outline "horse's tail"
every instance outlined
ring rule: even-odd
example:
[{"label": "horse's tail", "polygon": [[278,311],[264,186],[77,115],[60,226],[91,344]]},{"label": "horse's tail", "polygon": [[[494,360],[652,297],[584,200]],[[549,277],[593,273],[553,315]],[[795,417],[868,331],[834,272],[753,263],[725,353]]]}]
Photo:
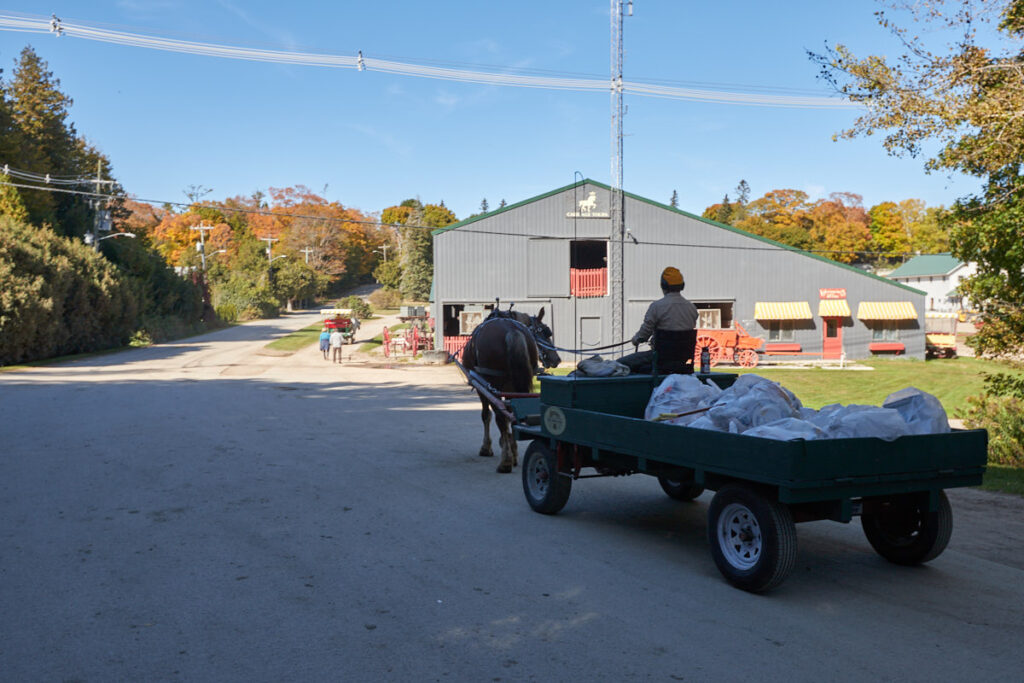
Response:
[{"label": "horse's tail", "polygon": [[525,393],[530,392],[532,385],[534,364],[530,360],[529,347],[525,335],[519,329],[512,329],[505,334],[507,373],[514,392]]}]

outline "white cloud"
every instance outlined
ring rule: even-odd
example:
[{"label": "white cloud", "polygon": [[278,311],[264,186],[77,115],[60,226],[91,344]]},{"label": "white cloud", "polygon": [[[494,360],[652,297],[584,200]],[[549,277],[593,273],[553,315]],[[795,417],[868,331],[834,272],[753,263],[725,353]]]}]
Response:
[{"label": "white cloud", "polygon": [[223,8],[229,11],[244,22],[245,24],[271,38],[275,41],[282,44],[289,50],[296,50],[300,47],[298,42],[291,33],[274,28],[253,19],[248,12],[237,6],[227,0],[218,0],[218,4]]},{"label": "white cloud", "polygon": [[461,98],[445,91],[440,91],[434,98],[435,103],[445,108],[452,109],[461,102]]},{"label": "white cloud", "polygon": [[369,126],[358,124],[347,124],[345,126],[367,138],[374,140],[382,146],[393,155],[406,157],[410,155],[412,151],[412,147],[395,139],[393,136],[379,131]]}]

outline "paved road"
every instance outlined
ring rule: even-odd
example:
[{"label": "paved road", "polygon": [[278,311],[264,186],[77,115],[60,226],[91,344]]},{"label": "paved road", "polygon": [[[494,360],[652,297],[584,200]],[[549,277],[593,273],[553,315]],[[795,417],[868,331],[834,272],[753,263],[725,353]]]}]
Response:
[{"label": "paved road", "polygon": [[858,526],[821,522],[799,526],[799,570],[769,596],[753,596],[727,586],[711,563],[704,534],[708,493],[692,504],[674,503],[647,477],[578,481],[566,510],[556,517],[537,516],[524,503],[518,475],[495,475],[495,462],[479,459],[478,405],[451,368],[326,364],[314,348],[283,358],[258,353],[268,338],[316,319],[300,314],[170,344],[0,376],[0,678],[13,681],[74,680],[363,681],[796,680],[1019,681],[1024,623],[1024,506],[1019,499],[968,491],[953,492],[956,527],[950,548],[928,567],[908,569],[889,565],[872,553]]}]

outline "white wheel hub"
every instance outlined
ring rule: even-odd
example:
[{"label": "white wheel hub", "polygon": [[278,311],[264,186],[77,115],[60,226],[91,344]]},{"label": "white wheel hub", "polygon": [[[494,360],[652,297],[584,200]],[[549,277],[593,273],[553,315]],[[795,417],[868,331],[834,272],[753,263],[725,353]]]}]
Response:
[{"label": "white wheel hub", "polygon": [[761,556],[763,544],[761,530],[756,517],[746,506],[738,503],[731,503],[723,509],[717,520],[717,534],[719,546],[725,559],[734,567],[740,570],[748,570],[756,566]]}]

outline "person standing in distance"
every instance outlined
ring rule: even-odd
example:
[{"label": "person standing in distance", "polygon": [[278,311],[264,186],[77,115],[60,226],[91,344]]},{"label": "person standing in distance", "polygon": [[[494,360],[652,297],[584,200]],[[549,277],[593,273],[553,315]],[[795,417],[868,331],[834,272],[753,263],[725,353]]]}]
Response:
[{"label": "person standing in distance", "polygon": [[342,349],[344,341],[343,335],[339,327],[335,327],[330,335],[330,344],[332,351],[332,357],[334,363],[342,363]]},{"label": "person standing in distance", "polygon": [[[686,285],[681,273],[676,267],[667,267],[662,271],[660,282],[663,297],[651,303],[646,312],[643,323],[631,340],[635,346],[652,339],[652,345],[659,353],[660,370],[672,372],[692,372],[692,366],[682,367],[682,361],[677,358],[688,355],[693,356],[692,348],[680,350],[687,337],[694,335],[699,316],[696,306],[680,294]],[[624,356],[618,361],[628,366],[633,373],[651,373],[654,357],[654,349]],[[669,358],[675,359],[666,366],[661,361]]]},{"label": "person standing in distance", "polygon": [[330,332],[328,327],[324,326],[319,337],[319,348],[322,353],[324,360],[328,360],[329,356],[330,338]]}]

